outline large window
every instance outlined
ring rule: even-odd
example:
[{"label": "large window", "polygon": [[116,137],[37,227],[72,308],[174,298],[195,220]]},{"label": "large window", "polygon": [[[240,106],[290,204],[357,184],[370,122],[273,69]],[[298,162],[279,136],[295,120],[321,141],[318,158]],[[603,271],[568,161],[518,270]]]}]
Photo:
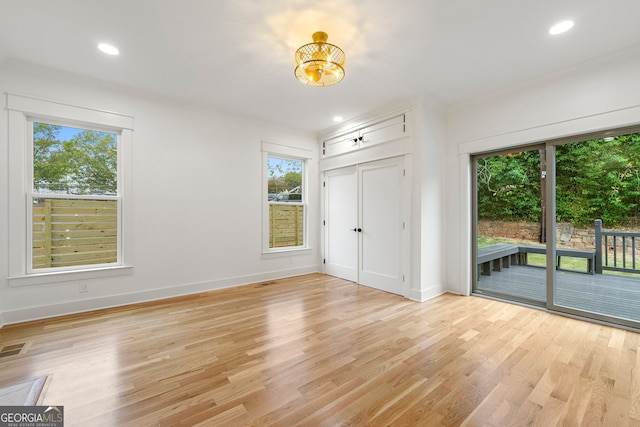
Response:
[{"label": "large window", "polygon": [[263,231],[263,253],[269,253],[307,249],[307,174],[306,167],[310,154],[308,150],[262,142],[264,167],[263,172]]},{"label": "large window", "polygon": [[33,158],[32,163],[30,205],[30,239],[31,258],[30,271],[45,269],[65,269],[107,264],[117,264],[119,256],[118,235],[119,200],[118,183],[118,134],[72,127],[30,120]]},{"label": "large window", "polygon": [[9,285],[14,286],[40,284],[77,279],[84,279],[130,273],[132,264],[131,148],[133,118],[120,114],[10,94],[6,97],[9,114],[9,154],[8,159],[9,199]]}]

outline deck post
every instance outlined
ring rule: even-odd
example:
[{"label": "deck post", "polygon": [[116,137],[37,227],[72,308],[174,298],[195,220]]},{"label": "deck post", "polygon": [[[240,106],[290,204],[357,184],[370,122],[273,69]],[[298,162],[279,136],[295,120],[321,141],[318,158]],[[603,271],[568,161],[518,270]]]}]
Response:
[{"label": "deck post", "polygon": [[594,224],[595,230],[595,261],[594,266],[595,274],[602,274],[603,269],[602,268],[602,219],[596,219]]}]

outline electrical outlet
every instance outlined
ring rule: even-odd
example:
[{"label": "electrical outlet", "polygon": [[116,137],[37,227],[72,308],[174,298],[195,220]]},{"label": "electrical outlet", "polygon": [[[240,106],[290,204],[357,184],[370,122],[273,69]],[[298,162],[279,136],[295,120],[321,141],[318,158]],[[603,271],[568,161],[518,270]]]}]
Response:
[{"label": "electrical outlet", "polygon": [[88,288],[88,284],[86,283],[80,283],[79,286],[79,292],[82,293],[87,293],[89,291]]}]

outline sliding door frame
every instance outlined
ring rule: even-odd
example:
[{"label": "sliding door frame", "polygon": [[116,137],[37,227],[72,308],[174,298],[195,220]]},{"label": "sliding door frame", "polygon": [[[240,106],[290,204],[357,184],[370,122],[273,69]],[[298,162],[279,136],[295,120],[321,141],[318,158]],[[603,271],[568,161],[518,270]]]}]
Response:
[{"label": "sliding door frame", "polygon": [[555,304],[556,270],[556,160],[555,150],[556,146],[583,141],[616,136],[640,132],[640,125],[615,128],[596,132],[586,133],[548,140],[536,144],[518,145],[503,149],[470,154],[471,168],[471,244],[472,264],[471,269],[472,293],[476,293],[478,272],[477,263],[478,216],[477,201],[477,159],[490,156],[507,154],[520,151],[540,149],[545,149],[546,156],[545,203],[547,211],[545,224],[546,228],[546,302],[542,304],[537,301],[490,292],[482,291],[482,295],[486,295],[520,303],[543,307],[550,311],[579,318],[585,318],[595,322],[625,327],[634,330],[640,330],[640,323],[626,319],[601,314]]}]

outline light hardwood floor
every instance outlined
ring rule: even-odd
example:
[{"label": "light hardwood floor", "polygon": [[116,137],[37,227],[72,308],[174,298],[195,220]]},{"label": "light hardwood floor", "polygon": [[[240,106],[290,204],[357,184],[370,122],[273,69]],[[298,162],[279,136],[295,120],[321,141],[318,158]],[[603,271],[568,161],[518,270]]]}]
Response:
[{"label": "light hardwood floor", "polygon": [[3,327],[0,336],[0,386],[50,374],[43,405],[64,405],[66,426],[274,425],[279,426],[397,425],[428,426],[444,425],[491,426],[526,425],[581,425],[640,426],[640,345],[639,334],[482,298],[444,295],[422,304],[332,277],[315,274],[177,298]]}]

